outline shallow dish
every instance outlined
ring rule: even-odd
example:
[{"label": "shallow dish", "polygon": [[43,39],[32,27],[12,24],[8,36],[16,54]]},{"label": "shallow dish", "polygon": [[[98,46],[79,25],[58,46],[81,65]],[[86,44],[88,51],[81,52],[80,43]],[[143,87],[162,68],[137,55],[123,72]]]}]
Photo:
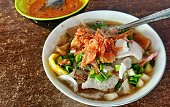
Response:
[{"label": "shallow dish", "polygon": [[[15,0],[15,7],[18,12],[23,16],[29,19],[37,20],[40,21],[55,20],[65,18],[77,13],[81,10],[88,4],[89,0],[79,0],[83,2],[83,5],[77,10],[73,12],[66,15],[61,16],[57,17],[49,18],[38,18],[28,15],[26,11],[27,11],[28,7],[29,8],[26,4],[28,0]],[[36,0],[32,0],[32,2],[30,3],[32,3]]]},{"label": "shallow dish", "polygon": [[158,83],[162,77],[165,69],[166,61],[166,55],[164,46],[158,34],[148,25],[147,24],[136,27],[136,30],[143,34],[144,35],[151,40],[152,46],[154,50],[158,52],[158,56],[157,56],[153,74],[149,82],[141,89],[135,93],[131,95],[112,101],[99,101],[91,100],[81,97],[74,93],[57,79],[57,76],[50,68],[48,61],[49,56],[52,54],[55,47],[58,41],[58,38],[65,33],[68,28],[78,25],[83,22],[86,22],[95,20],[114,21],[114,22],[127,23],[139,19],[131,15],[125,13],[114,11],[101,10],[99,11],[94,11],[83,13],[79,15],[70,18],[63,22],[59,25],[51,32],[46,41],[43,48],[42,59],[44,68],[47,75],[50,80],[56,88],[69,97],[77,101],[88,105],[97,106],[118,106],[130,103],[135,101],[141,98],[149,93]]}]

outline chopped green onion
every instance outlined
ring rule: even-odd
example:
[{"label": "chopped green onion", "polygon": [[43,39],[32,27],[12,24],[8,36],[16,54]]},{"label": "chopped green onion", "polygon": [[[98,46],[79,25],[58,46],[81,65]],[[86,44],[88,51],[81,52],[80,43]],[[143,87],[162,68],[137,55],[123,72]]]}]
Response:
[{"label": "chopped green onion", "polygon": [[102,22],[97,22],[95,23],[90,25],[89,27],[93,29],[93,30],[97,30],[97,28],[101,28],[106,26],[106,24]]},{"label": "chopped green onion", "polygon": [[104,65],[100,64],[100,70],[103,71],[103,66]]},{"label": "chopped green onion", "polygon": [[83,58],[83,55],[85,55],[81,53],[77,55],[76,56],[75,58],[76,62],[81,62]]},{"label": "chopped green onion", "polygon": [[76,69],[79,70],[80,68],[81,62],[79,62],[78,64],[77,62],[77,66]]},{"label": "chopped green onion", "polygon": [[94,77],[98,74],[94,74],[89,76],[91,78],[96,78]]},{"label": "chopped green onion", "polygon": [[74,69],[70,66],[65,66],[66,71],[68,72],[72,72],[73,70]]},{"label": "chopped green onion", "polygon": [[133,36],[130,35],[128,36],[127,37],[128,40],[133,40]]},{"label": "chopped green onion", "polygon": [[68,53],[68,58],[71,59],[69,58],[74,58],[74,54],[72,53]]},{"label": "chopped green onion", "polygon": [[103,82],[105,80],[104,77],[103,77],[98,74],[95,76],[95,79],[100,82]]},{"label": "chopped green onion", "polygon": [[145,70],[145,68],[143,67],[141,67],[138,73],[142,74]]},{"label": "chopped green onion", "polygon": [[102,76],[106,79],[104,80],[108,79],[108,77],[104,72],[101,72]]},{"label": "chopped green onion", "polygon": [[142,75],[143,74],[137,74],[133,76],[130,76],[129,81],[130,84],[136,87],[137,84],[139,80]]},{"label": "chopped green onion", "polygon": [[115,65],[115,71],[117,71],[117,73],[120,69],[120,65]]},{"label": "chopped green onion", "polygon": [[118,82],[115,86],[115,89],[118,90],[121,86],[121,82],[119,80]]},{"label": "chopped green onion", "polygon": [[138,74],[134,75],[134,77],[140,78],[142,75],[143,74]]},{"label": "chopped green onion", "polygon": [[69,59],[71,63],[72,65],[75,60],[75,58],[69,58]]},{"label": "chopped green onion", "polygon": [[95,78],[96,74],[94,69],[90,70],[90,78]]},{"label": "chopped green onion", "polygon": [[95,74],[95,70],[93,69],[91,70],[90,71],[90,75],[91,75]]},{"label": "chopped green onion", "polygon": [[112,66],[111,65],[110,63],[104,63],[104,65],[108,66]]},{"label": "chopped green onion", "polygon": [[138,64],[133,64],[132,66],[133,70],[138,71],[140,70],[140,65]]}]

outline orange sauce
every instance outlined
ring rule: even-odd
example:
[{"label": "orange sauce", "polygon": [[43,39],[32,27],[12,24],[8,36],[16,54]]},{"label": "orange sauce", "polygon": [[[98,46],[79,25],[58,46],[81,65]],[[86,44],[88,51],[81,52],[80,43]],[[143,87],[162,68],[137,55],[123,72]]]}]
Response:
[{"label": "orange sauce", "polygon": [[28,10],[27,13],[28,15],[39,18],[48,18],[57,17],[61,16],[66,15],[75,11],[79,9],[83,4],[80,0],[65,0],[65,2],[61,7],[57,9],[52,9],[54,8],[48,7],[46,9],[45,4],[47,0],[35,0],[35,2],[30,5]]}]

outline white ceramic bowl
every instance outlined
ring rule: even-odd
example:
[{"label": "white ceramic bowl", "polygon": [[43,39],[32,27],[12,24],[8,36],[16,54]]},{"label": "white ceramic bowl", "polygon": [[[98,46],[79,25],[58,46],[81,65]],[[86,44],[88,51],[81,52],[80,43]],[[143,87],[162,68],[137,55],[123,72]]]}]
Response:
[{"label": "white ceramic bowl", "polygon": [[58,82],[56,74],[50,69],[48,62],[49,55],[50,56],[51,55],[58,41],[59,36],[63,35],[66,31],[69,28],[80,24],[80,22],[86,22],[94,20],[99,20],[114,21],[123,23],[127,23],[139,19],[131,15],[124,13],[115,11],[101,10],[99,11],[94,11],[83,13],[68,19],[59,25],[51,32],[46,41],[43,48],[42,59],[44,68],[47,75],[50,80],[56,88],[69,97],[77,101],[88,105],[97,106],[117,106],[127,104],[137,100],[141,98],[150,92],[158,83],[163,75],[165,69],[166,61],[166,55],[164,46],[161,39],[155,31],[154,29],[153,29],[148,25],[147,24],[136,27],[136,29],[152,41],[152,45],[153,49],[159,53],[156,59],[156,63],[154,68],[154,72],[152,76],[150,81],[141,89],[137,92],[129,96],[115,100],[116,101],[100,101],[90,100],[79,96],[74,93],[59,81]]}]

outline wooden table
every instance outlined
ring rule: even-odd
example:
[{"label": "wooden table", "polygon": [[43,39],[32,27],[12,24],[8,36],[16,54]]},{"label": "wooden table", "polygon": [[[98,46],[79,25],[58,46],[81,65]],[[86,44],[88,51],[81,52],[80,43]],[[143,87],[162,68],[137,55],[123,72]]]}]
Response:
[{"label": "wooden table", "polygon": [[[0,3],[0,107],[39,107],[43,106],[58,107],[88,107],[88,106],[77,102],[67,97],[54,87],[47,77],[43,69],[41,57],[43,45],[47,37],[50,32],[51,28],[47,26],[46,28],[36,24],[18,14],[15,9],[12,0],[1,0]],[[164,43],[166,49],[167,55],[167,66],[163,77],[155,89],[146,96],[139,100],[124,106],[159,107],[170,107],[170,66],[168,66],[170,63],[170,20],[169,20],[165,20],[151,24],[150,25],[157,31]],[[85,11],[100,10],[113,10],[120,11],[131,14],[139,18],[150,14],[163,9],[170,7],[170,0],[91,0],[87,7],[86,7]]]}]

